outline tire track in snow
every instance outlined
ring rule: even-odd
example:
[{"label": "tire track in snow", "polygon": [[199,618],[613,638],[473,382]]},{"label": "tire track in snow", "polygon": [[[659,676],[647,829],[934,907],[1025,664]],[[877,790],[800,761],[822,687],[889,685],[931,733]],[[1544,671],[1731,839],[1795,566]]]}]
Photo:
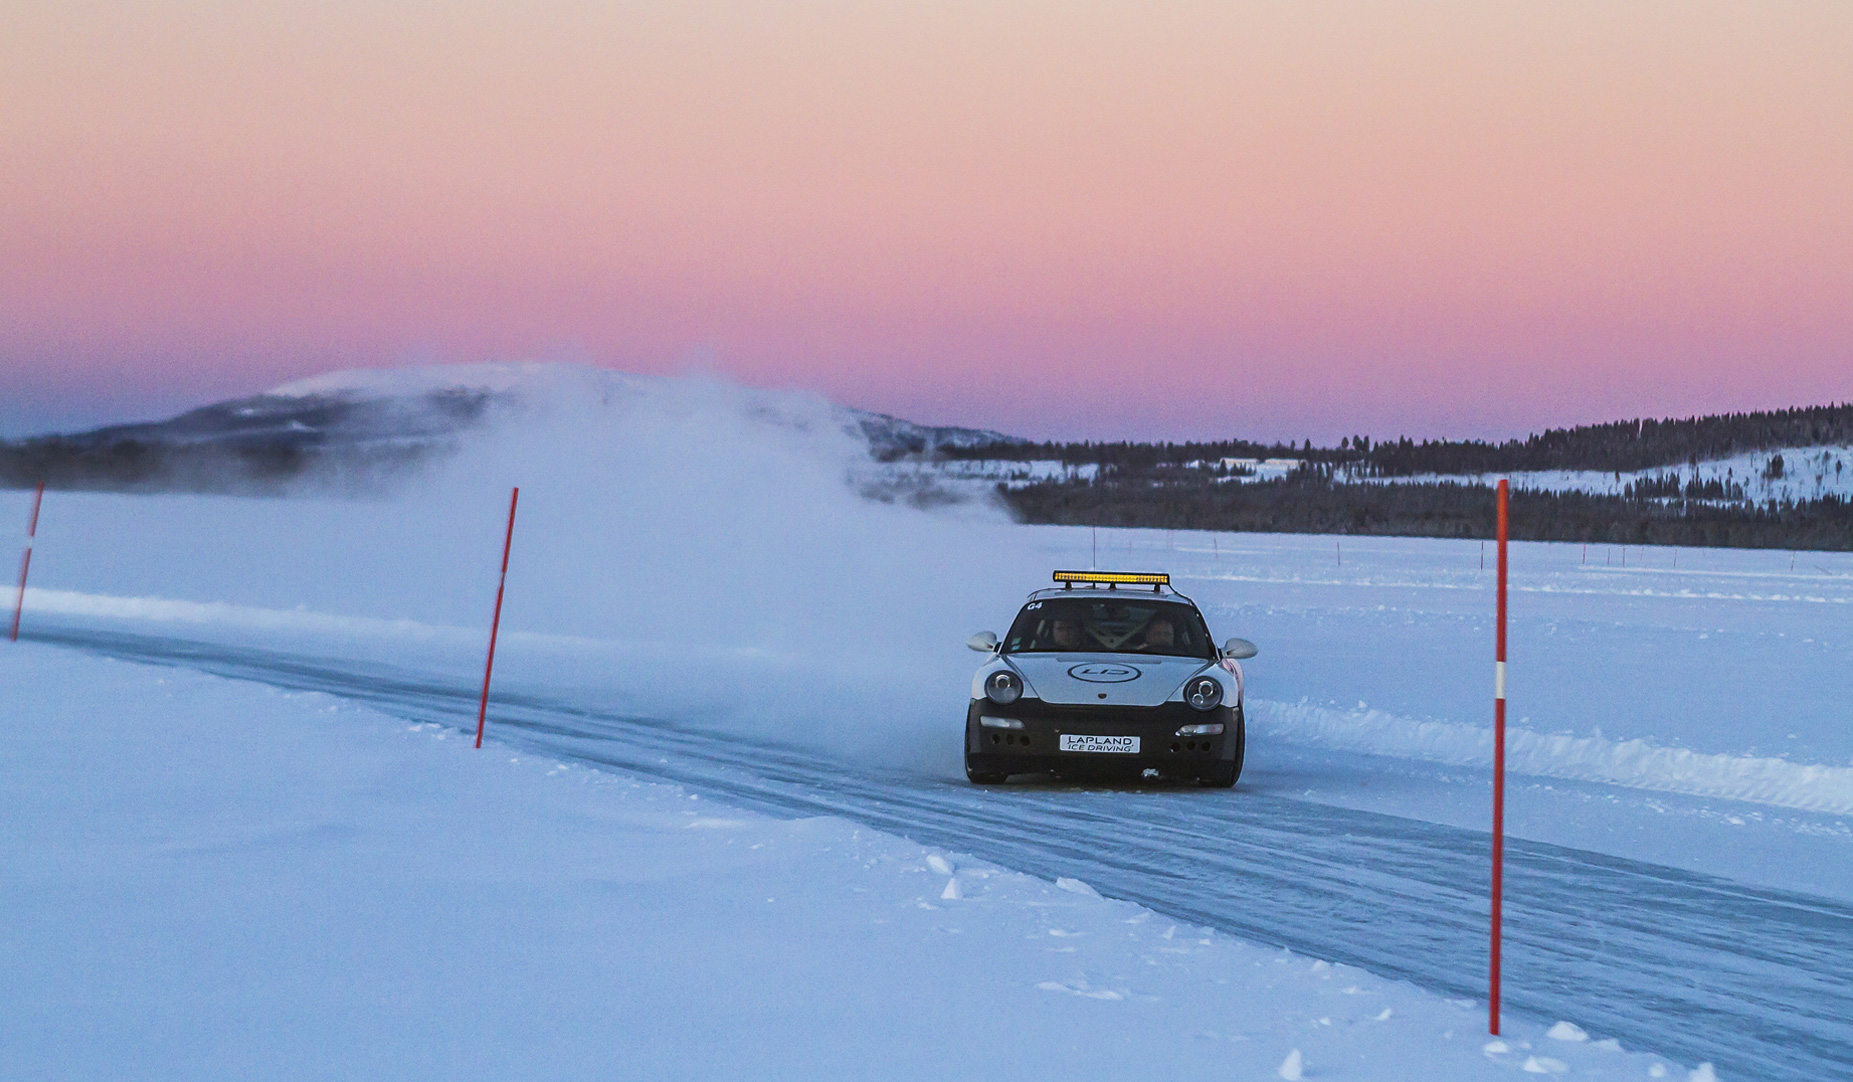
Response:
[{"label": "tire track in snow", "polygon": [[[874,772],[777,746],[675,727],[538,696],[497,693],[495,733],[504,745],[679,784],[740,806],[783,816],[833,815],[1045,877],[1070,876],[1179,920],[1402,979],[1450,996],[1478,998],[1484,993],[1487,837],[1479,832],[1238,790],[1080,788],[1048,785],[979,790],[937,777]],[[1509,840],[1506,995],[1510,1009],[1546,1023],[1562,1017],[1664,1054],[1716,1063],[1726,1076],[1779,1080],[1845,1077],[1853,1067],[1853,906],[1569,848]],[[395,716],[459,728],[472,719],[475,691],[459,683],[371,665],[129,634],[47,629],[23,637],[125,659],[172,665],[365,703]]]}]

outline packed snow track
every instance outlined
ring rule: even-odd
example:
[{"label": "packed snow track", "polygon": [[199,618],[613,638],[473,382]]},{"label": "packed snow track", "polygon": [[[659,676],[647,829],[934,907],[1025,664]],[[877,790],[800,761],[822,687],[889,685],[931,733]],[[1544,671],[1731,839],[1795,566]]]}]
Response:
[{"label": "packed snow track", "polygon": [[[601,711],[596,704],[497,694],[492,738],[533,752],[676,783],[741,807],[783,816],[836,816],[1045,877],[1069,876],[1172,917],[1315,957],[1349,963],[1453,996],[1484,995],[1487,837],[1474,831],[1262,794],[1189,789],[1123,790],[1042,786],[978,789],[942,778],[868,771],[782,748]],[[1594,1032],[1695,1062],[1711,1060],[1724,1078],[1818,1079],[1853,1075],[1853,905],[1562,847],[1516,840],[1507,843],[1506,994],[1508,1009],[1545,1021],[1570,1018]],[[171,665],[297,690],[342,696],[410,720],[464,727],[474,722],[476,690],[388,667],[122,633],[50,627],[21,636],[127,660]]]}]

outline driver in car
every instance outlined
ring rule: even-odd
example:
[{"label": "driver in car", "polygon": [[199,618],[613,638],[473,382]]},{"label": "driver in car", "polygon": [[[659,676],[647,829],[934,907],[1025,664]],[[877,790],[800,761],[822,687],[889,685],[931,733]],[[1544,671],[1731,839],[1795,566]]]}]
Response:
[{"label": "driver in car", "polygon": [[1052,643],[1057,649],[1068,650],[1079,649],[1083,644],[1083,628],[1080,621],[1072,618],[1058,616],[1052,622],[1050,631]]},{"label": "driver in car", "polygon": [[1159,653],[1171,653],[1175,644],[1175,628],[1169,619],[1161,616],[1153,619],[1144,630],[1144,642],[1143,649],[1148,652]]}]

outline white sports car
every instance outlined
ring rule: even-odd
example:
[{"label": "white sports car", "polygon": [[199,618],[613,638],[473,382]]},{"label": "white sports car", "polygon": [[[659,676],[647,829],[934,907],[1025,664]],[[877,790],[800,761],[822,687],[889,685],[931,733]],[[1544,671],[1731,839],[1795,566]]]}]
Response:
[{"label": "white sports car", "polygon": [[974,676],[966,730],[965,760],[968,779],[977,784],[999,784],[1013,774],[1042,772],[1068,776],[1128,775],[1191,778],[1206,786],[1229,787],[1240,777],[1244,757],[1243,672],[1237,660],[1255,656],[1255,645],[1234,637],[1217,649],[1197,606],[1170,588],[1168,574],[1056,571],[1057,587],[1032,593],[1002,640],[989,631],[972,636],[967,646],[990,655]]}]

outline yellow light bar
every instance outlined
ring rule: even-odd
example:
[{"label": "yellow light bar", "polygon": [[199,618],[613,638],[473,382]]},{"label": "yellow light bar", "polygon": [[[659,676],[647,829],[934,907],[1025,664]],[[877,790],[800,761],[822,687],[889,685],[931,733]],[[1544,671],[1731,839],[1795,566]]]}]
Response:
[{"label": "yellow light bar", "polygon": [[1087,583],[1143,585],[1169,585],[1169,576],[1165,573],[1137,573],[1057,570],[1053,574],[1053,581],[1060,583]]}]

